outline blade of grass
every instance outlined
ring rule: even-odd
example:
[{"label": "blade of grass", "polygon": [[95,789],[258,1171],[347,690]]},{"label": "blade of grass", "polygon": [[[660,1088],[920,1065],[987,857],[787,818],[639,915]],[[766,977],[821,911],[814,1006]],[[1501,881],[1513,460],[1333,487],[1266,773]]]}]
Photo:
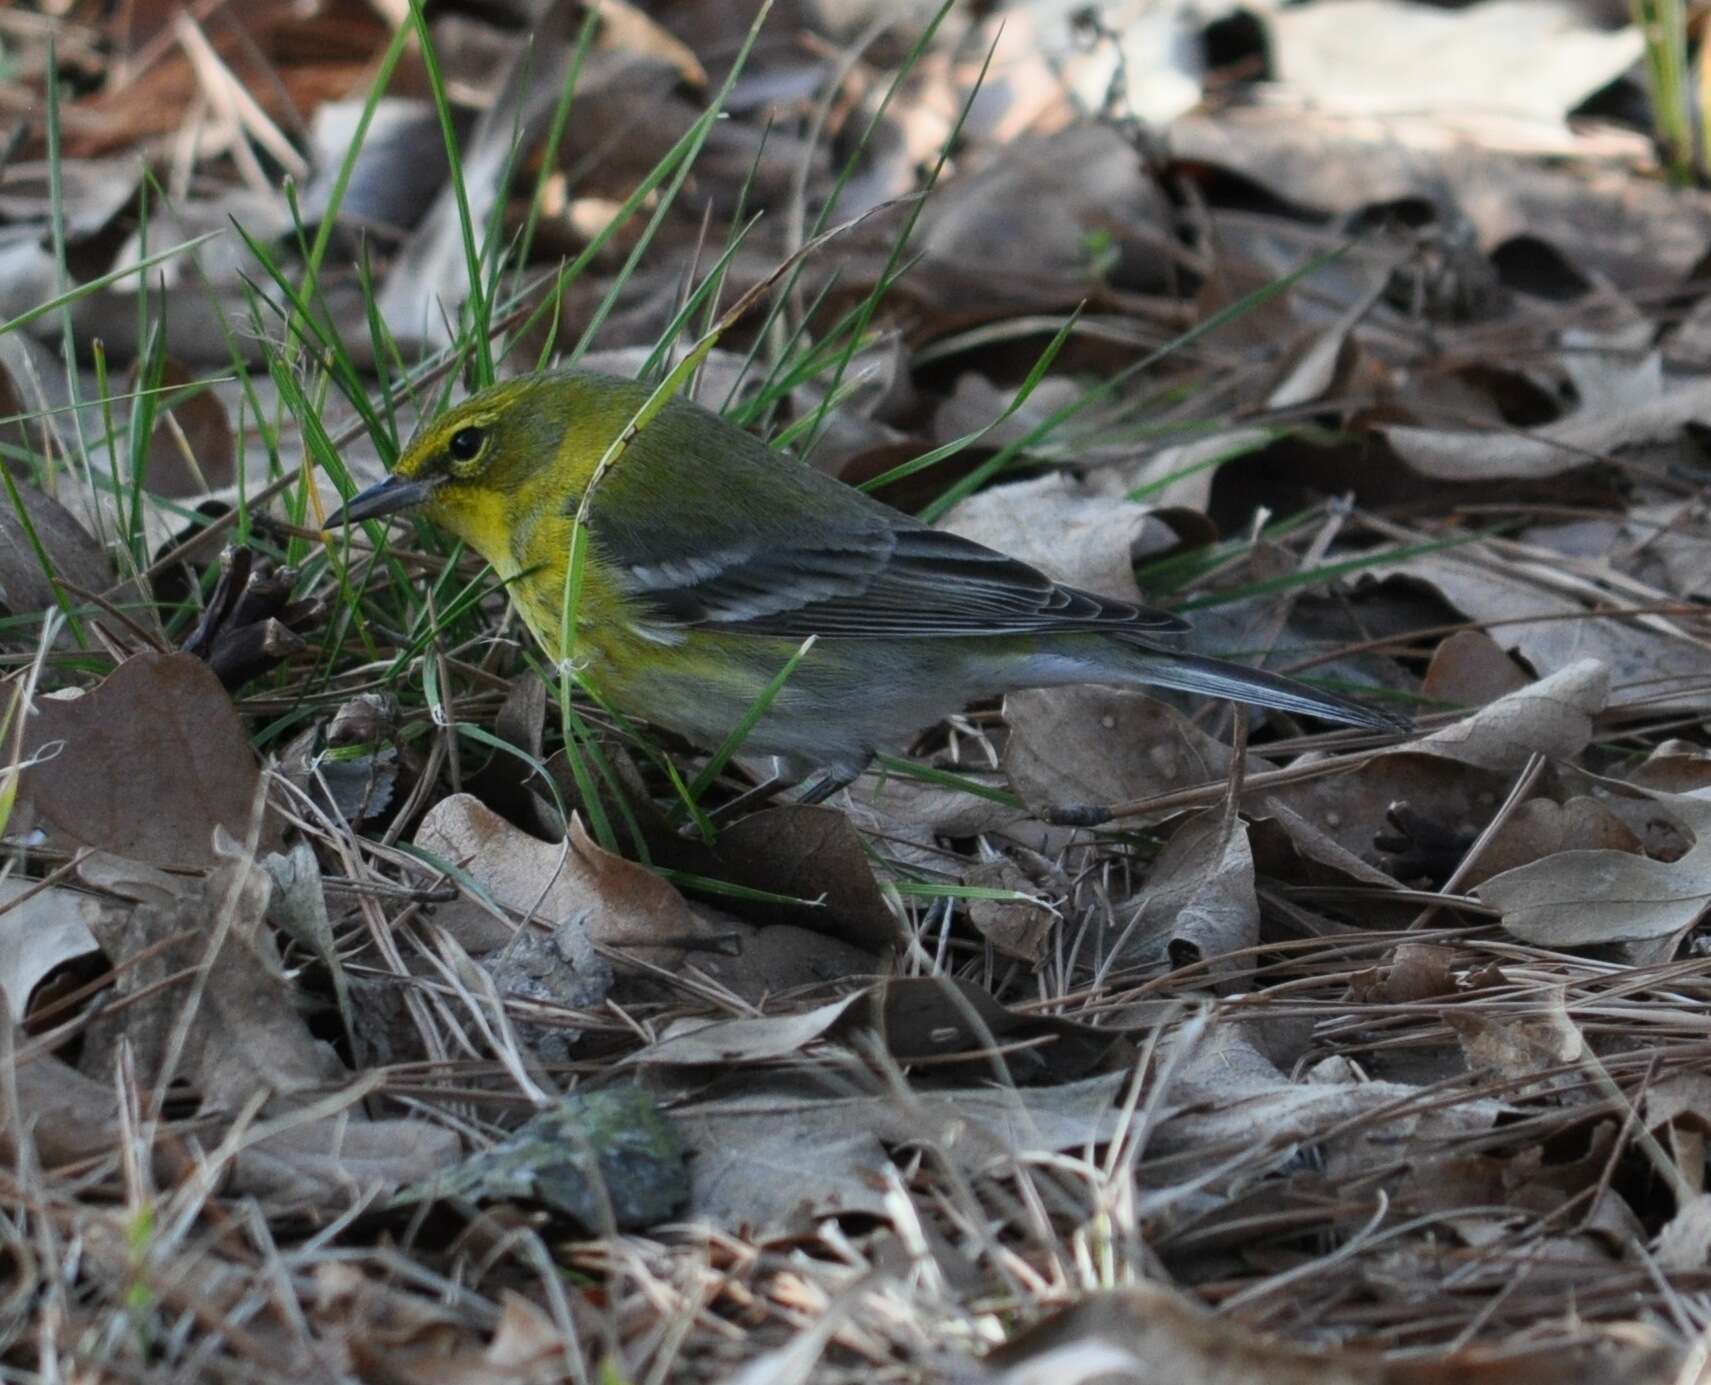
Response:
[{"label": "blade of grass", "polygon": [[863,483],[861,489],[870,491],[904,478],[939,463],[977,442],[1000,424],[1014,415],[1024,404],[1041,382],[1072,333],[1081,311],[1079,307],[1064,323],[1036,361],[1004,410],[983,427],[961,436]]},{"label": "blade of grass", "polygon": [[220,232],[210,231],[181,242],[166,250],[142,257],[135,262],[67,289],[42,303],[0,323],[0,336],[22,328],[134,275],[144,274],[178,256],[193,250],[218,236]]},{"label": "blade of grass", "polygon": [[1122,385],[1184,347],[1270,301],[1307,276],[1344,255],[1348,247],[1340,247],[1311,259],[1298,269],[1259,288],[1217,312],[1164,345],[1091,387],[1076,399],[1062,406],[1022,437],[1001,448],[999,452],[946,489],[944,493],[923,508],[919,517],[929,522],[943,516],[956,503],[979,488],[1041,440],[1052,435],[1062,424],[1096,402],[1113,394]]},{"label": "blade of grass", "polygon": [[[804,456],[811,454],[829,416],[829,400],[863,341],[870,323],[886,293],[902,274],[905,266],[905,250],[926,204],[926,197],[936,185],[962,133],[963,128],[984,85],[999,39],[996,33],[983,58],[981,67],[956,118],[941,144],[933,167],[926,178],[924,192],[907,215],[872,291],[858,308],[855,320],[850,329],[845,350],[836,362],[826,397],[816,412],[815,421],[802,448]],[[947,2],[936,17],[935,24],[951,8]]]},{"label": "blade of grass", "polygon": [[466,263],[468,303],[475,356],[477,388],[484,387],[495,381],[494,361],[489,333],[489,313],[483,289],[481,258],[475,239],[475,230],[463,174],[461,154],[442,71],[428,27],[421,0],[408,0],[409,11],[418,39],[425,74],[446,151]]},{"label": "blade of grass", "polygon": [[692,808],[745,742],[757,724],[766,713],[798,666],[816,644],[818,636],[809,636],[799,646],[750,705],[742,718],[725,738],[688,786],[688,803]]},{"label": "blade of grass", "polygon": [[772,7],[773,0],[763,0],[745,34],[744,39],[725,79],[707,108],[679,143],[683,150],[671,175],[671,182],[609,289],[592,315],[568,360],[573,365],[587,350],[664,221],[696,160],[708,134],[722,112],[729,95],[744,67]]},{"label": "blade of grass", "polygon": [[875,757],[876,761],[889,775],[948,789],[1021,811],[1026,806],[1016,794],[1007,790],[975,781],[941,768],[894,756],[881,754]]},{"label": "blade of grass", "polygon": [[1210,608],[1242,600],[1254,599],[1329,581],[1346,574],[1370,570],[1414,557],[1448,550],[1487,540],[1494,536],[1493,531],[1472,531],[1445,539],[1377,551],[1264,580],[1205,594],[1179,603],[1175,609],[1186,612]]},{"label": "blade of grass", "polygon": [[[840,169],[807,237],[817,237],[834,214],[846,187],[866,159],[871,142],[882,126],[893,100],[929,48],[940,27],[953,8],[956,0],[944,0],[898,65],[870,119]],[[762,343],[772,343],[774,350],[763,394],[788,360],[792,342],[804,331],[813,314],[812,308],[781,342],[775,327],[794,297],[799,271],[795,270],[774,302],[756,334],[756,351]],[[752,351],[722,407],[728,410],[743,382],[756,352]]]}]

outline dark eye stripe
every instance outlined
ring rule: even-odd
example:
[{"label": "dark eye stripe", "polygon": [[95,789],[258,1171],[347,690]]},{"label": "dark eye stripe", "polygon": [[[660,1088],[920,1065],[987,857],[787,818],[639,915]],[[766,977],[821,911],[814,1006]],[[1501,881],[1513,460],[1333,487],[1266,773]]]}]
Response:
[{"label": "dark eye stripe", "polygon": [[457,461],[470,461],[480,453],[484,439],[481,430],[471,427],[466,427],[457,431],[450,439],[448,449],[452,458]]}]

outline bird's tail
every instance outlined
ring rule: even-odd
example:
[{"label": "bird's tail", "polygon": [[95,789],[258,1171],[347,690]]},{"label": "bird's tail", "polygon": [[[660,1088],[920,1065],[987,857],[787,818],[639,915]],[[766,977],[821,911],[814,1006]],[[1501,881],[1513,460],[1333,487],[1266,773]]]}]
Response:
[{"label": "bird's tail", "polygon": [[1411,724],[1406,717],[1306,685],[1299,681],[1252,667],[1204,656],[1135,650],[1138,678],[1152,685],[1223,698],[1274,709],[1324,718],[1337,722],[1386,730],[1408,730]]}]

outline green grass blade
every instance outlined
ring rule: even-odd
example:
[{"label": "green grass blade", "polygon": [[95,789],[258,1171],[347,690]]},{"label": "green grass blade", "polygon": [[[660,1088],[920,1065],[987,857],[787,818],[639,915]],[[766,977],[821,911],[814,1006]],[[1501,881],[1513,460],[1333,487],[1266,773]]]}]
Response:
[{"label": "green grass blade", "polygon": [[465,256],[469,312],[472,324],[471,335],[476,355],[476,386],[481,389],[496,379],[489,330],[489,313],[484,293],[481,257],[475,238],[475,230],[462,165],[461,153],[441,67],[430,35],[421,0],[408,0],[409,10],[419,42],[424,69],[448,159],[450,180],[454,195]]},{"label": "green grass blade", "polygon": [[709,760],[689,784],[687,802],[692,808],[745,742],[757,724],[766,713],[800,663],[815,645],[818,636],[809,636],[794,652],[748,708],[743,717],[725,738]]}]

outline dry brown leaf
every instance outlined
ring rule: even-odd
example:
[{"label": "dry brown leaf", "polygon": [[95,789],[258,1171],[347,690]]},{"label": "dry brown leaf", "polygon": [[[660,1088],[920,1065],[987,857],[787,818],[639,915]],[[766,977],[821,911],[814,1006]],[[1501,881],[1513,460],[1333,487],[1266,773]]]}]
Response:
[{"label": "dry brown leaf", "polygon": [[1578,407],[1563,419],[1526,430],[1473,430],[1394,425],[1381,430],[1394,451],[1418,474],[1448,482],[1482,482],[1504,478],[1544,480],[1607,457],[1624,447],[1677,437],[1687,424],[1711,421],[1711,382],[1697,379],[1672,385],[1665,379],[1660,355],[1654,352],[1634,361],[1631,349],[1598,351],[1594,342],[1581,341],[1582,350],[1565,352],[1562,360],[1577,389]]},{"label": "dry brown leaf", "polygon": [[[1121,1050],[1121,1035],[1111,1029],[1099,1029],[1051,1015],[1034,1015],[1005,1006],[986,990],[965,978],[937,977],[893,977],[887,981],[878,999],[875,1025],[891,1057],[898,1062],[928,1065],[934,1074],[989,1076],[1001,1070],[1007,1083],[1030,1084],[1074,1082],[1106,1064],[1115,1047]],[[994,1059],[994,1047],[1014,1046],[1014,1050]],[[1046,1042],[1029,1047],[1029,1040]]]},{"label": "dry brown leaf", "polygon": [[[560,1326],[552,1316],[514,1290],[506,1289],[501,1294],[501,1313],[491,1341],[482,1354],[482,1370],[470,1374],[469,1385],[479,1385],[496,1380],[519,1381],[538,1379],[544,1382],[561,1378],[566,1344]],[[456,1385],[455,1380],[445,1379],[441,1385]]]},{"label": "dry brown leaf", "polygon": [[[93,1020],[83,1059],[94,1076],[109,1073],[118,1042],[128,1043],[144,1085],[180,1078],[198,1083],[208,1107],[235,1113],[257,1091],[290,1096],[339,1079],[343,1074],[330,1052],[317,1045],[291,1004],[291,986],[264,918],[271,887],[265,872],[227,840],[227,854],[203,880],[181,883],[170,899],[145,901],[95,925],[104,952],[116,962],[130,963],[117,976],[118,995],[137,999]],[[197,1009],[185,1018],[185,986],[206,967],[206,983]],[[211,963],[205,955],[212,946],[220,949]],[[159,988],[170,977],[178,984]]]},{"label": "dry brown leaf", "polygon": [[[1255,428],[1236,428],[1157,448],[1130,465],[1103,468],[1091,475],[1088,483],[1107,495],[1127,497],[1132,492],[1145,490],[1150,502],[1161,512],[1196,514],[1203,518],[1210,508],[1212,488],[1219,470],[1214,461],[1239,457],[1263,448],[1275,440],[1274,430]],[[1204,542],[1212,542],[1216,533],[1195,536]]]},{"label": "dry brown leaf", "polygon": [[[988,488],[958,503],[940,524],[942,528],[1030,563],[1058,581],[1133,603],[1144,604],[1133,572],[1136,552],[1147,547],[1171,547],[1176,536],[1150,517],[1148,509],[1132,502],[1114,503],[1064,472],[1053,472],[1036,479]],[[1159,530],[1149,538],[1149,527]]]},{"label": "dry brown leaf", "polygon": [[[18,475],[28,475],[27,460],[31,455],[50,456],[55,432],[63,421],[56,413],[71,403],[62,368],[54,354],[23,332],[0,334],[0,417],[11,421],[0,424],[0,447],[15,449],[4,453],[7,465]],[[0,201],[3,201],[4,183],[0,182]],[[4,251],[0,249],[0,264],[4,264]],[[0,181],[6,172],[0,169]]]},{"label": "dry brown leaf", "polygon": [[[39,696],[23,730],[26,754],[39,760],[23,776],[19,802],[56,841],[95,848],[167,868],[203,868],[216,862],[211,836],[217,826],[243,841],[262,806],[262,776],[230,695],[204,663],[183,653],[143,653],[126,660],[96,688],[77,696]],[[271,812],[262,816],[261,849],[271,848],[279,830]]]},{"label": "dry brown leaf", "polygon": [[1647,1085],[1643,1099],[1643,1112],[1646,1129],[1658,1131],[1678,1121],[1702,1134],[1711,1134],[1711,1074],[1692,1070],[1677,1070]]},{"label": "dry brown leaf", "polygon": [[[574,999],[568,991],[558,999],[579,1008],[598,1004],[611,986],[613,964],[602,958],[595,945],[627,952],[668,969],[680,965],[687,950],[715,939],[717,931],[695,916],[680,894],[658,875],[599,848],[574,817],[566,840],[558,845],[542,841],[508,823],[471,795],[459,793],[440,801],[425,816],[414,837],[417,845],[465,871],[505,910],[522,915],[529,911],[549,925],[555,949],[574,976]],[[458,937],[491,939],[492,914],[467,898],[440,911],[440,921]]]},{"label": "dry brown leaf", "polygon": [[568,836],[584,888],[592,892],[600,907],[584,915],[589,938],[598,946],[634,958],[665,968],[678,967],[689,949],[722,941],[723,933],[696,914],[673,886],[655,872],[603,848],[589,836],[579,817],[573,814]]},{"label": "dry brown leaf", "polygon": [[[57,577],[88,593],[104,594],[115,584],[115,572],[103,549],[65,506],[26,483],[16,489],[24,512],[21,518],[10,503],[0,503],[0,602],[10,615],[28,616],[46,613],[58,605],[55,588],[45,574],[35,543],[39,542]],[[36,627],[21,632],[32,644],[38,636]],[[74,593],[66,592],[69,606],[83,605]],[[134,603],[134,592],[128,592],[120,601],[128,606]],[[153,623],[149,613],[141,613],[145,627]]]},{"label": "dry brown leaf", "polygon": [[1662,1137],[1675,1166],[1672,1182],[1679,1192],[1703,1193],[1706,1187],[1707,1141],[1711,1131],[1711,1076],[1696,1071],[1679,1071],[1670,1074],[1648,1088],[1642,1101],[1646,1128]]},{"label": "dry brown leaf", "polygon": [[1213,808],[1186,819],[1172,836],[1147,877],[1137,910],[1118,914],[1120,929],[1102,963],[1118,969],[1157,963],[1163,956],[1175,968],[1204,966],[1194,984],[1210,985],[1223,993],[1242,988],[1253,967],[1253,957],[1228,957],[1259,943],[1259,907],[1255,887],[1254,865],[1245,823]]},{"label": "dry brown leaf", "polygon": [[[232,484],[236,468],[236,440],[226,407],[218,391],[212,385],[201,385],[193,371],[170,357],[163,364],[158,381],[149,380],[161,393],[146,454],[146,469],[141,483],[153,495],[174,499],[202,496]],[[132,388],[141,387],[133,372]]]},{"label": "dry brown leaf", "polygon": [[1425,701],[1444,703],[1454,707],[1479,707],[1526,687],[1531,681],[1526,672],[1484,631],[1464,630],[1451,635],[1436,647],[1421,686],[1421,696]]},{"label": "dry brown leaf", "polygon": [[92,851],[82,856],[77,862],[77,878],[91,889],[134,902],[167,904],[176,898],[183,886],[182,878],[141,862],[103,851]]},{"label": "dry brown leaf", "polygon": [[200,1093],[203,1113],[230,1118],[264,1095],[259,1115],[274,1126],[264,1137],[245,1142],[232,1158],[232,1190],[291,1205],[321,1207],[343,1204],[364,1190],[391,1189],[426,1176],[457,1155],[456,1132],[416,1120],[367,1121],[335,1099],[332,1111],[305,1110],[322,1090],[342,1084],[347,1075],[330,1048],[314,1039],[295,1004],[294,992],[264,918],[271,887],[265,871],[221,833],[217,865],[203,880],[182,883],[172,897],[162,898],[149,886],[150,898],[95,925],[104,952],[123,965],[114,984],[124,1002],[94,1016],[89,1026],[81,1061],[92,1074],[109,1079],[123,1044],[145,1089],[182,1079]]},{"label": "dry brown leaf", "polygon": [[1462,884],[1469,889],[1500,873],[1568,851],[1607,850],[1641,855],[1643,843],[1605,803],[1581,794],[1561,803],[1545,798],[1530,799],[1521,804],[1485,845]]},{"label": "dry brown leaf", "polygon": [[831,1080],[812,1072],[768,1076],[744,1072],[671,1113],[691,1157],[692,1194],[689,1214],[730,1232],[748,1231],[758,1240],[799,1233],[823,1216],[841,1212],[886,1216],[887,1173],[894,1167],[886,1148],[930,1145],[969,1174],[1006,1169],[1031,1154],[1085,1149],[1113,1138],[1119,1126],[1117,1105],[1129,1076],[1121,1071],[1045,1088],[982,1087],[907,1093],[853,1091],[842,1077]]},{"label": "dry brown leaf", "polygon": [[[1138,692],[1093,686],[1056,689],[1023,690],[1006,695],[1002,713],[1011,731],[1003,753],[1003,766],[1014,789],[1036,813],[1136,800],[1226,778],[1233,758],[1231,750],[1170,706]],[[1124,820],[1139,825],[1153,824],[1169,814],[1151,814]],[[1250,772],[1270,768],[1266,761],[1251,755],[1247,762]]]},{"label": "dry brown leaf", "polygon": [[824,986],[874,980],[888,964],[871,951],[822,933],[787,924],[758,927],[736,918],[719,917],[715,920],[729,941],[718,950],[692,950],[686,958],[685,969],[693,969],[752,1005],[761,1005],[776,996]]},{"label": "dry brown leaf", "polygon": [[1657,1265],[1666,1272],[1689,1272],[1703,1270],[1711,1259],[1711,1194],[1701,1193],[1685,1202],[1658,1234],[1654,1250]]},{"label": "dry brown leaf", "polygon": [[1688,793],[1711,787],[1711,752],[1692,742],[1668,738],[1649,752],[1645,760],[1625,776],[1628,782],[1638,787],[1674,793]]},{"label": "dry brown leaf", "polygon": [[1452,968],[1456,956],[1453,949],[1436,944],[1399,944],[1393,951],[1390,965],[1384,976],[1383,997],[1388,1003],[1404,1004],[1456,993],[1457,985]]},{"label": "dry brown leaf", "polygon": [[[1256,1141],[1269,1150],[1324,1141],[1324,1156],[1338,1177],[1352,1177],[1366,1169],[1393,1165],[1397,1146],[1414,1140],[1487,1131],[1506,1108],[1496,1101],[1473,1099],[1451,1106],[1419,1099],[1424,1089],[1393,1081],[1363,1081],[1345,1065],[1329,1060],[1308,1071],[1304,1080],[1291,1079],[1256,1047],[1247,1026],[1225,1024],[1191,1054],[1164,1097],[1165,1114],[1148,1137],[1148,1157],[1175,1156],[1203,1160],[1234,1149],[1255,1148]],[[1356,1117],[1380,1112],[1384,1116],[1356,1125]]]},{"label": "dry brown leaf", "polygon": [[1555,760],[1573,760],[1591,740],[1594,717],[1607,705],[1610,687],[1610,670],[1595,659],[1583,659],[1543,679],[1506,695],[1453,724],[1407,744],[1406,751],[1445,757],[1481,769],[1504,773],[1517,773],[1534,753]]},{"label": "dry brown leaf", "polygon": [[1168,203],[1131,143],[1111,124],[1088,121],[1049,136],[1015,141],[981,170],[942,182],[925,210],[920,245],[926,262],[921,271],[943,313],[986,319],[1003,312],[1034,311],[1073,306],[1097,286],[1102,271],[1095,258],[1100,244],[1121,264],[1124,281],[1161,290],[1169,284],[1176,246]]},{"label": "dry brown leaf", "polygon": [[453,1354],[447,1345],[460,1339],[462,1323],[454,1306],[399,1284],[394,1277],[366,1271],[346,1259],[323,1259],[308,1269],[304,1305],[320,1338],[356,1361],[385,1360],[387,1371],[403,1371],[416,1358],[417,1350],[438,1360]]},{"label": "dry brown leaf", "polygon": [[424,1119],[364,1119],[349,1108],[334,1116],[297,1122],[282,1116],[279,1128],[244,1148],[235,1161],[232,1189],[286,1208],[342,1207],[372,1195],[377,1189],[387,1193],[430,1179],[456,1160],[461,1150],[457,1132]]},{"label": "dry brown leaf", "polygon": [[[864,776],[848,789],[851,818],[867,834],[887,840],[888,849],[896,850],[899,840],[918,843],[925,849],[932,849],[937,838],[967,838],[997,832],[1029,818],[1028,809],[932,782],[888,775]],[[959,766],[958,776],[1001,792],[1005,779],[996,773]]]},{"label": "dry brown leaf", "polygon": [[[1056,412],[1077,402],[1085,392],[1084,387],[1068,377],[1046,376],[1019,407],[1011,409],[1015,390],[1005,388],[977,371],[964,371],[934,411],[930,436],[933,443],[947,443],[980,431],[982,445],[993,449],[1023,443],[1042,429]],[[1056,442],[1050,455],[1070,455],[1090,465],[1128,456],[1127,449],[1101,449],[1092,443],[1084,453],[1073,441]],[[1097,426],[1088,426],[1087,433],[1097,434]]]},{"label": "dry brown leaf", "polygon": [[0,881],[0,979],[12,1024],[23,1023],[34,988],[62,963],[100,950],[90,927],[103,911],[100,902],[91,896],[56,886],[41,888],[35,883],[8,877]]},{"label": "dry brown leaf", "polygon": [[[1287,840],[1303,861],[1365,884],[1395,883],[1377,869],[1376,837],[1393,834],[1392,806],[1404,804],[1415,819],[1432,824],[1445,840],[1464,838],[1469,844],[1496,812],[1509,781],[1535,752],[1556,760],[1574,760],[1591,739],[1594,713],[1604,705],[1609,675],[1596,661],[1584,660],[1554,676],[1513,692],[1444,728],[1375,757],[1357,772],[1262,791],[1249,810]],[[1279,869],[1274,836],[1256,837],[1268,868]]]},{"label": "dry brown leaf", "polygon": [[868,992],[858,991],[837,1001],[795,1014],[770,1015],[724,1020],[686,1019],[667,1024],[658,1041],[640,1050],[630,1061],[645,1065],[714,1065],[765,1062],[792,1054],[834,1030],[845,1013]]},{"label": "dry brown leaf", "polygon": [[1257,821],[1269,819],[1303,860],[1364,884],[1394,884],[1394,879],[1383,871],[1375,839],[1392,831],[1390,816],[1393,805],[1405,802],[1415,813],[1437,825],[1446,836],[1463,836],[1470,842],[1489,821],[1501,803],[1508,784],[1504,776],[1472,768],[1443,757],[1399,751],[1374,757],[1356,772],[1310,780],[1259,793],[1251,809]]},{"label": "dry brown leaf", "polygon": [[1023,897],[1006,899],[970,897],[966,903],[969,922],[999,953],[1037,964],[1045,954],[1052,930],[1060,920],[1057,912],[1038,897],[1038,885],[1012,859],[1002,857],[974,865],[964,872],[962,885],[979,890],[1004,890]]},{"label": "dry brown leaf", "polygon": [[1164,1286],[1147,1284],[1082,1299],[1017,1336],[985,1357],[981,1379],[991,1385],[1133,1385],[1166,1380],[1187,1385],[1383,1385],[1382,1367],[1378,1359],[1358,1351],[1311,1348],[1254,1333],[1227,1319],[1213,1316],[1182,1293]]},{"label": "dry brown leaf", "polygon": [[902,923],[887,904],[857,832],[843,812],[815,806],[786,805],[750,815],[720,833],[718,854],[732,882],[805,902],[802,906],[746,901],[742,912],[757,921],[794,924],[875,951],[888,951],[902,939]]},{"label": "dry brown leaf", "polygon": [[1582,1057],[1585,1047],[1576,1031],[1553,1016],[1508,1019],[1491,1017],[1469,1009],[1453,1008],[1443,1011],[1443,1020],[1457,1035],[1470,1071],[1481,1074],[1493,1074],[1514,1084],[1509,1093],[1516,1098],[1544,1094],[1579,1080],[1578,1072],[1559,1073],[1540,1079],[1536,1075],[1571,1065]]},{"label": "dry brown leaf", "polygon": [[1665,862],[1619,850],[1567,850],[1490,878],[1475,891],[1482,900],[1501,910],[1503,927],[1525,941],[1548,947],[1571,947],[1618,942],[1655,942],[1673,952],[1673,943],[1699,919],[1711,897],[1711,794],[1670,794],[1644,790],[1661,814],[1672,819],[1693,836],[1693,846],[1677,860]]},{"label": "dry brown leaf", "polygon": [[564,1378],[565,1335],[552,1316],[510,1288],[500,1291],[501,1309],[490,1341],[480,1346],[469,1323],[457,1320],[453,1309],[433,1317],[429,1309],[408,1304],[409,1295],[398,1291],[387,1301],[366,1287],[348,1291],[334,1281],[335,1263],[322,1262],[314,1268],[331,1295],[363,1301],[343,1320],[323,1311],[317,1332],[341,1343],[351,1359],[353,1376],[385,1377],[399,1385],[553,1385]]},{"label": "dry brown leaf", "polygon": [[1600,1385],[1611,1380],[1664,1384],[1677,1379],[1686,1351],[1660,1331],[1638,1330],[1631,1323],[1571,1345],[1519,1350],[1511,1343],[1461,1349],[1441,1356],[1391,1357],[1347,1346],[1307,1346],[1252,1332],[1227,1316],[1215,1316],[1175,1289],[1149,1284],[1087,1297],[1020,1334],[982,1359],[982,1385],[1153,1385],[1164,1380],[1189,1385]]},{"label": "dry brown leaf", "polygon": [[744,1074],[740,1084],[726,1083],[690,1107],[675,1109],[671,1117],[690,1155],[691,1197],[686,1217],[704,1219],[727,1233],[750,1234],[756,1239],[803,1232],[825,1215],[855,1213],[883,1216],[887,1191],[881,1174],[891,1165],[874,1119],[884,1106],[868,1096],[838,1096],[817,1083]]},{"label": "dry brown leaf", "polygon": [[1339,379],[1346,380],[1355,351],[1350,335],[1382,296],[1387,286],[1385,277],[1374,273],[1370,288],[1355,298],[1337,319],[1327,327],[1310,331],[1305,340],[1285,353],[1278,379],[1266,393],[1266,406],[1276,410],[1294,409],[1317,400],[1337,387]]},{"label": "dry brown leaf", "polygon": [[[0,1087],[0,1147],[10,1159],[19,1155],[15,1132],[30,1130],[36,1158],[49,1167],[109,1156],[119,1143],[119,1106],[112,1083],[93,1080],[53,1055],[43,1052],[16,1066],[10,1089]],[[15,1091],[17,1105],[13,1111],[10,1099]],[[160,1173],[170,1173],[163,1160]]]},{"label": "dry brown leaf", "polygon": [[[1584,99],[1624,73],[1641,56],[1641,38],[1635,27],[1595,27],[1586,11],[1562,0],[1501,0],[1453,11],[1411,5],[1399,0],[1344,0],[1330,7],[1280,7],[1267,14],[1268,47],[1279,81],[1310,95],[1318,108],[1347,114],[1417,116],[1429,111],[1443,123],[1471,117],[1556,124]],[[1418,61],[1424,52],[1434,55],[1431,63]]]},{"label": "dry brown leaf", "polygon": [[[1702,688],[1711,675],[1711,652],[1684,635],[1659,629],[1644,618],[1627,621],[1595,616],[1584,601],[1565,594],[1559,585],[1547,582],[1542,572],[1514,562],[1482,561],[1454,552],[1436,552],[1375,566],[1374,572],[1403,575],[1425,582],[1470,621],[1496,622],[1494,636],[1502,647],[1516,653],[1543,678],[1592,657],[1608,667],[1614,706],[1641,699],[1653,711],[1676,704],[1697,709]],[[1684,690],[1669,701],[1662,699],[1674,683]]]}]

